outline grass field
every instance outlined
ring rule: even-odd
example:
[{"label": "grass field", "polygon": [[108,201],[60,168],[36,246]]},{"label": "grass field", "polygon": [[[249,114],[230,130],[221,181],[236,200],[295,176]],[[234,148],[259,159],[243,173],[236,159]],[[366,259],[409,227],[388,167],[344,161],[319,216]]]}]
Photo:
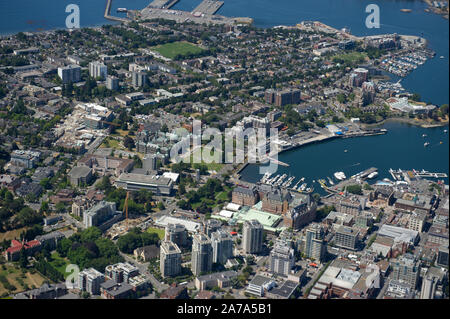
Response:
[{"label": "grass field", "polygon": [[21,233],[27,230],[27,226],[23,228],[17,229],[5,232],[6,233],[0,233],[0,241],[7,240],[13,240],[11,239],[19,238],[20,234]]},{"label": "grass field", "polygon": [[154,228],[148,228],[147,231],[149,233],[156,233],[161,241],[162,240],[163,240],[165,235],[165,231],[164,229]]},{"label": "grass field", "polygon": [[163,45],[159,45],[151,48],[153,50],[158,52],[163,56],[170,59],[174,59],[177,55],[199,54],[203,51],[203,49],[195,45],[188,42],[175,42],[171,43],[167,43]]},{"label": "grass field", "polygon": [[[12,265],[4,265],[6,269],[3,269],[3,264],[0,269],[0,276],[5,276],[9,283],[15,287],[14,293],[18,293],[32,288],[33,286],[37,288],[41,286],[45,280],[43,276],[36,272],[35,273],[27,272],[24,275],[21,270],[16,268]],[[4,287],[2,283],[0,283],[0,296],[8,292],[8,290]]]},{"label": "grass field", "polygon": [[351,53],[336,55],[332,57],[333,61],[342,63],[351,63],[349,64],[362,63],[366,59],[367,55],[363,53],[357,52],[351,52]]},{"label": "grass field", "polygon": [[57,252],[55,252],[51,254],[52,261],[50,263],[53,267],[59,271],[64,277],[65,278],[70,274],[65,272],[67,271],[65,271],[68,264],[70,264],[70,263],[66,258],[62,258]]}]

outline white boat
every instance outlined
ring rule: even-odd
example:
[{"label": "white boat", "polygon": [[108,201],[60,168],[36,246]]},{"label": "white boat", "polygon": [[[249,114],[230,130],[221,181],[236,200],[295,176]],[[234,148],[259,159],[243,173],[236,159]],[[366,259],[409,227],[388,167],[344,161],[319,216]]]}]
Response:
[{"label": "white boat", "polygon": [[368,176],[369,179],[372,179],[378,176],[378,172],[375,171],[375,172],[370,173]]},{"label": "white boat", "polygon": [[336,179],[341,181],[346,179],[346,176],[344,172],[337,172],[333,174],[335,175],[334,176]]},{"label": "white boat", "polygon": [[349,151],[347,149],[343,151],[345,152],[345,153]]},{"label": "white boat", "polygon": [[427,137],[427,134],[423,134],[422,137]]},{"label": "white boat", "polygon": [[446,129],[442,132],[447,133],[447,130]]},{"label": "white boat", "polygon": [[334,185],[334,183],[330,177],[327,177],[328,181],[329,181],[330,185]]},{"label": "white boat", "polygon": [[424,145],[425,148],[427,146],[431,144],[429,142],[425,142]]}]

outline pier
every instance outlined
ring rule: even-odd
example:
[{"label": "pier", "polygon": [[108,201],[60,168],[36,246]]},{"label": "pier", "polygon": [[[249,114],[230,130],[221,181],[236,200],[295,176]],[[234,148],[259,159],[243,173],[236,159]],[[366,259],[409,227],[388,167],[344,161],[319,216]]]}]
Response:
[{"label": "pier", "polygon": [[117,17],[113,16],[110,15],[111,11],[112,4],[112,0],[107,0],[107,2],[104,15],[105,18],[112,21],[123,22],[129,22],[130,20],[126,18]]},{"label": "pier", "polygon": [[445,173],[433,173],[425,170],[421,170],[421,171],[413,169],[414,170],[405,170],[399,169],[397,170],[389,169],[389,173],[390,173],[394,180],[400,181],[405,180],[409,183],[411,178],[446,178],[449,176]]},{"label": "pier", "polygon": [[153,0],[148,6],[148,8],[165,9],[169,9],[175,5],[179,0]]},{"label": "pier", "polygon": [[208,14],[213,15],[222,7],[224,3],[223,1],[209,0],[204,0],[191,12],[197,14],[199,13],[204,14]]}]

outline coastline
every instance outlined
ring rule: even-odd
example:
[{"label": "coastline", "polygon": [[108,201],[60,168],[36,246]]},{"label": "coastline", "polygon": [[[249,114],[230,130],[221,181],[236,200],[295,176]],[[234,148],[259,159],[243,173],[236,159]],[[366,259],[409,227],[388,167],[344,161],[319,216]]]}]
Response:
[{"label": "coastline", "polygon": [[385,124],[385,123],[392,122],[403,123],[425,128],[443,127],[449,125],[449,121],[442,122],[438,123],[429,124],[426,122],[408,118],[398,117],[391,117],[393,118],[388,118],[380,122],[371,124],[362,124],[360,125],[364,128],[372,128],[381,126]]}]

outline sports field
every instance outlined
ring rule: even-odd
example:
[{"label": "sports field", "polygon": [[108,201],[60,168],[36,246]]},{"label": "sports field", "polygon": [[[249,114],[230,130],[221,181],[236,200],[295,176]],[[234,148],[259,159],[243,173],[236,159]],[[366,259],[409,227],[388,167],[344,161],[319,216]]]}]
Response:
[{"label": "sports field", "polygon": [[171,43],[167,43],[163,45],[159,45],[151,48],[153,50],[159,52],[163,56],[170,59],[174,59],[178,55],[186,56],[187,55],[195,55],[201,53],[203,49],[191,43],[187,42],[175,42]]}]

